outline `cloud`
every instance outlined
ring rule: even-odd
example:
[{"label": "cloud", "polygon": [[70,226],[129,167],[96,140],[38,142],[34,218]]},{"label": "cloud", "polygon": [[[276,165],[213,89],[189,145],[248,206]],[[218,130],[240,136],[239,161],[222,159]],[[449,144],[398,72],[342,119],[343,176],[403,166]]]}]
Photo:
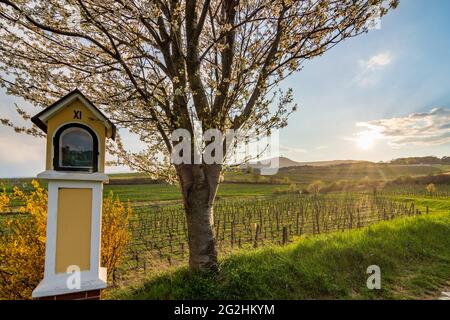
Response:
[{"label": "cloud", "polygon": [[38,138],[34,138],[29,136],[14,134],[9,134],[7,138],[5,135],[0,137],[0,164],[7,164],[18,165],[18,167],[25,165],[26,166],[38,164],[38,165],[43,166],[44,165],[45,151],[45,142],[42,138],[39,142]]},{"label": "cloud", "polygon": [[393,61],[393,55],[389,52],[385,52],[374,55],[367,60],[359,60],[360,69],[360,73],[355,77],[355,82],[362,86],[367,86],[375,84],[379,82],[379,76],[377,76],[377,71],[384,69],[387,66]]},{"label": "cloud", "polygon": [[388,52],[384,52],[386,53],[381,53],[376,55],[372,57],[368,60],[362,62],[366,70],[372,71],[375,70],[382,68],[388,65],[392,62],[392,55]]},{"label": "cloud", "polygon": [[325,150],[329,148],[329,147],[325,145],[322,145],[318,146],[314,149],[319,150]]},{"label": "cloud", "polygon": [[430,111],[422,113],[414,113],[404,117],[375,120],[367,122],[360,122],[355,125],[364,129],[357,134],[358,137],[363,133],[372,132],[379,139],[383,139],[387,140],[389,145],[393,147],[416,146],[425,146],[440,145],[450,143],[450,108],[435,108]]}]

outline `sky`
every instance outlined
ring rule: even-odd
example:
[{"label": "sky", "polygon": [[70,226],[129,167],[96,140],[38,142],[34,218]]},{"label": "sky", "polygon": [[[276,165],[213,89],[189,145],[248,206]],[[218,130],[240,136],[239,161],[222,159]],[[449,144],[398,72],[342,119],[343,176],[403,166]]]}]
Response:
[{"label": "sky", "polygon": [[[435,155],[439,157],[450,156],[450,0],[402,0],[397,10],[391,12],[381,20],[379,28],[360,36],[343,42],[322,56],[306,62],[303,69],[289,78],[280,86],[284,89],[292,88],[299,110],[291,116],[288,126],[280,132],[280,154],[297,161],[339,160],[350,159],[377,161],[388,161],[399,157]],[[0,127],[0,177],[11,177],[34,176],[45,169],[45,140],[14,133],[10,128]],[[0,117],[18,118],[14,110],[14,102],[22,106],[24,102],[19,98],[8,96],[0,88]],[[135,137],[124,134],[124,144],[131,150],[138,150],[139,144]],[[108,172],[126,171],[126,168],[107,168]]]},{"label": "sky", "polygon": [[304,69],[287,80],[283,85],[294,89],[295,100],[299,105],[299,111],[290,119],[288,127],[281,132],[281,154],[300,161],[347,159],[356,159],[376,161],[386,161],[400,157],[433,155],[441,157],[450,155],[450,0],[402,0],[399,7],[383,18],[379,29],[342,43],[324,55],[305,64]]}]

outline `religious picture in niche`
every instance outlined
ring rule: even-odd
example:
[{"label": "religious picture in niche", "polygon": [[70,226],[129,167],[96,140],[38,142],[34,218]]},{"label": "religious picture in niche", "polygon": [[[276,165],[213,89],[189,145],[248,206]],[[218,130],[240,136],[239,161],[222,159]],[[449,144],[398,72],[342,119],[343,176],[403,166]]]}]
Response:
[{"label": "religious picture in niche", "polygon": [[62,167],[79,168],[89,171],[93,169],[93,139],[90,133],[81,128],[72,127],[65,130],[60,137],[60,149],[59,166]]}]

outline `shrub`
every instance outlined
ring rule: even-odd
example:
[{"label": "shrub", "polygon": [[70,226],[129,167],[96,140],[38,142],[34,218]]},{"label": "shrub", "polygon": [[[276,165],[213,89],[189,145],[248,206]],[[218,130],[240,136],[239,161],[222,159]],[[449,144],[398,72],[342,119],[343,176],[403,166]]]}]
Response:
[{"label": "shrub", "polygon": [[129,240],[130,236],[128,225],[129,219],[132,211],[130,204],[128,202],[127,207],[117,198],[114,199],[113,193],[111,191],[109,197],[103,200],[102,223],[102,231],[101,254],[102,265],[108,269],[108,277],[114,280],[115,278],[115,273],[119,265],[122,254]]},{"label": "shrub", "polygon": [[298,194],[302,193],[301,189],[294,183],[291,183],[287,189],[283,188],[275,188],[273,192],[273,194],[279,195],[284,194]]},{"label": "shrub", "polygon": [[0,195],[0,213],[3,213],[6,208],[9,204],[10,202],[10,198],[6,192],[6,189],[4,188],[2,193]]},{"label": "shrub", "polygon": [[324,183],[322,181],[318,180],[317,180],[308,185],[307,189],[310,193],[315,194],[321,193],[320,192],[323,187],[324,187]]},{"label": "shrub", "polygon": [[[0,299],[30,299],[32,291],[38,284],[43,276],[44,270],[47,203],[47,193],[36,180],[32,180],[33,191],[25,192],[21,189],[15,187],[11,196],[4,192],[0,195],[1,203],[9,203],[13,198],[23,205],[19,209],[19,213],[11,217],[0,219],[0,259],[2,263],[0,267]],[[128,227],[128,221],[131,211],[129,204],[126,209],[119,199],[114,199],[112,194],[103,202],[102,231],[102,263],[109,269],[108,271],[111,276],[118,266],[122,252],[129,238]]]},{"label": "shrub", "polygon": [[[17,215],[13,218],[5,218],[0,221],[0,259],[2,263],[0,267],[0,299],[30,299],[32,291],[37,285],[42,278],[44,271],[45,245],[46,218],[47,204],[47,195],[44,189],[40,187],[38,182],[33,179],[32,184],[34,190],[30,193],[26,193],[15,186],[12,197],[21,201],[22,205],[19,209],[20,215]],[[10,202],[10,196],[7,201]]]},{"label": "shrub", "polygon": [[431,195],[434,195],[432,194],[436,193],[437,190],[434,184],[432,183],[431,183],[427,185],[426,188],[427,192]]}]

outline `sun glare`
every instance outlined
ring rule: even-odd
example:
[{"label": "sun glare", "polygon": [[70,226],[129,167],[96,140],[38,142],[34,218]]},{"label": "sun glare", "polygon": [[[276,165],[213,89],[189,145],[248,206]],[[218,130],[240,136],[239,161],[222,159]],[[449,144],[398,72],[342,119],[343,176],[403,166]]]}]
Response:
[{"label": "sun glare", "polygon": [[356,141],[357,146],[362,150],[368,150],[372,148],[374,144],[376,139],[379,138],[379,132],[375,131],[367,130],[359,133],[357,138]]}]

